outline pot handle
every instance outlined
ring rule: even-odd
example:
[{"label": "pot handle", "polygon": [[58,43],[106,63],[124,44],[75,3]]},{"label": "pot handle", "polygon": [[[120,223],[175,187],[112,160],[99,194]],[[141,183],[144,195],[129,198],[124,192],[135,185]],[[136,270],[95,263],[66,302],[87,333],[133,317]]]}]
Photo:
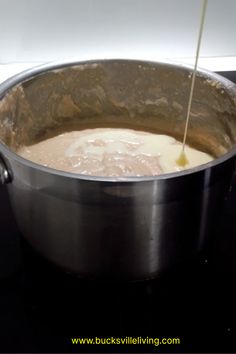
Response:
[{"label": "pot handle", "polygon": [[7,168],[6,165],[3,160],[1,156],[0,157],[0,181],[2,184],[6,184],[11,182],[11,177],[10,173]]}]

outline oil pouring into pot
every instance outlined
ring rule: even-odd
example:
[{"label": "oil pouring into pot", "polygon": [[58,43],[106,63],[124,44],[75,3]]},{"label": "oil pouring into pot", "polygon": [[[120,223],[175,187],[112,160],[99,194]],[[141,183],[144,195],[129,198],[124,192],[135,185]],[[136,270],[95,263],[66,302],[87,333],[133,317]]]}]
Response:
[{"label": "oil pouring into pot", "polygon": [[199,54],[205,16],[207,4],[207,0],[203,0],[202,7],[201,18],[195,62],[191,83],[184,134],[181,153],[177,160],[175,157],[177,149],[182,145],[172,137],[148,132],[138,132],[134,130],[121,128],[118,129],[113,127],[102,129],[100,128],[86,129],[68,132],[51,137],[31,146],[23,146],[17,151],[19,155],[36,163],[64,171],[88,175],[113,177],[132,176],[149,176],[178,171],[182,169],[194,167],[209,162],[213,159],[210,155],[192,148],[186,145],[186,140],[188,128]]},{"label": "oil pouring into pot", "polygon": [[[0,173],[2,182],[6,184],[17,223],[22,235],[39,254],[67,272],[71,272],[81,277],[120,280],[137,280],[153,278],[182,262],[188,262],[198,255],[207,237],[215,225],[221,203],[228,189],[235,169],[236,153],[236,89],[234,84],[220,76],[207,71],[197,70],[195,90],[191,108],[191,123],[188,128],[188,140],[193,148],[215,158],[211,161],[185,170],[162,174],[144,175],[112,176],[86,174],[64,171],[59,168],[52,168],[19,155],[19,149],[43,142],[44,137],[50,139],[63,134],[62,141],[66,140],[66,134],[74,132],[82,135],[66,148],[67,154],[72,161],[76,151],[89,148],[90,153],[106,152],[103,139],[112,140],[112,149],[119,148],[123,155],[125,147],[134,153],[129,163],[137,162],[142,154],[134,132],[140,135],[144,142],[142,149],[150,147],[149,134],[160,134],[169,136],[180,143],[186,121],[183,112],[188,103],[190,71],[188,67],[166,63],[113,59],[70,63],[58,65],[50,64],[35,68],[14,77],[0,86]],[[120,140],[119,130],[126,129],[127,139]],[[104,139],[92,136],[93,129],[98,129]],[[89,134],[89,141],[84,140],[84,131]],[[108,128],[116,128],[115,132],[107,132]],[[193,159],[186,149],[188,160]],[[175,147],[177,160],[179,150]]]},{"label": "oil pouring into pot", "polygon": [[192,102],[194,89],[196,75],[200,50],[202,36],[203,30],[206,11],[207,5],[208,0],[203,0],[202,2],[202,6],[201,19],[198,37],[197,49],[196,52],[194,69],[193,71],[191,85],[188,104],[187,112],[186,121],[183,140],[182,149],[181,153],[179,157],[176,161],[178,165],[183,166],[187,165],[189,162],[186,156],[185,152],[185,148],[187,135],[190,116]]}]

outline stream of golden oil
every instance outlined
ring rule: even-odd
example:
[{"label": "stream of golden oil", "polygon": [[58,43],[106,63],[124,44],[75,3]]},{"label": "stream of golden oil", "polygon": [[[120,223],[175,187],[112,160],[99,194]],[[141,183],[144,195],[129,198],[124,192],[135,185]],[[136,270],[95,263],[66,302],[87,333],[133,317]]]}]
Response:
[{"label": "stream of golden oil", "polygon": [[197,46],[195,59],[195,63],[192,75],[191,85],[188,103],[186,120],[184,134],[182,146],[182,149],[179,157],[176,161],[176,162],[179,166],[183,167],[189,163],[187,157],[185,153],[185,148],[188,129],[190,117],[194,88],[197,69],[200,50],[202,36],[204,24],[207,5],[208,0],[202,0],[202,5],[201,16],[200,25],[199,29]]}]

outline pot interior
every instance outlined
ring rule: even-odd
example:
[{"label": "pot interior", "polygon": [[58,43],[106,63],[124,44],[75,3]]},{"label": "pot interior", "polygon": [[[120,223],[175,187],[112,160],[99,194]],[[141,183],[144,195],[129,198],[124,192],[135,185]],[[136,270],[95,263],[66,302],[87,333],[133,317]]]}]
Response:
[{"label": "pot interior", "polygon": [[[27,78],[4,93],[0,103],[0,141],[14,151],[23,145],[29,145],[62,132],[95,127],[125,127],[170,135],[182,142],[191,80],[191,72],[189,68],[162,63],[155,63],[126,60],[110,60],[104,61],[81,63],[66,66],[55,69],[43,69],[40,73]],[[236,142],[236,91],[235,86],[226,80],[208,73],[198,72],[193,100],[187,143],[196,148],[217,157],[222,155],[231,150]]]}]

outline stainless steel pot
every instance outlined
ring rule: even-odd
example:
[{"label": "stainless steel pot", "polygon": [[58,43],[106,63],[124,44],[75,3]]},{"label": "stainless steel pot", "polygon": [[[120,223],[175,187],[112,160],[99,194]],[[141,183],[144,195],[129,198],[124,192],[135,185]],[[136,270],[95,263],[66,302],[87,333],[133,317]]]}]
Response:
[{"label": "stainless steel pot", "polygon": [[42,255],[55,264],[82,277],[91,277],[127,279],[144,279],[154,277],[164,270],[191,259],[198,253],[216,220],[217,212],[228,189],[234,172],[236,156],[236,86],[229,81],[215,74],[203,71],[198,71],[188,139],[188,143],[214,155],[214,162],[181,172],[154,177],[104,178],[71,174],[44,167],[26,160],[17,155],[17,147],[23,144],[29,144],[39,139],[48,132],[93,126],[126,126],[161,132],[182,140],[191,73],[188,67],[167,64],[129,60],[106,60],[59,65],[51,64],[22,73],[2,84],[0,88],[0,171],[1,181],[7,185],[12,205],[20,231],[32,246]]}]

